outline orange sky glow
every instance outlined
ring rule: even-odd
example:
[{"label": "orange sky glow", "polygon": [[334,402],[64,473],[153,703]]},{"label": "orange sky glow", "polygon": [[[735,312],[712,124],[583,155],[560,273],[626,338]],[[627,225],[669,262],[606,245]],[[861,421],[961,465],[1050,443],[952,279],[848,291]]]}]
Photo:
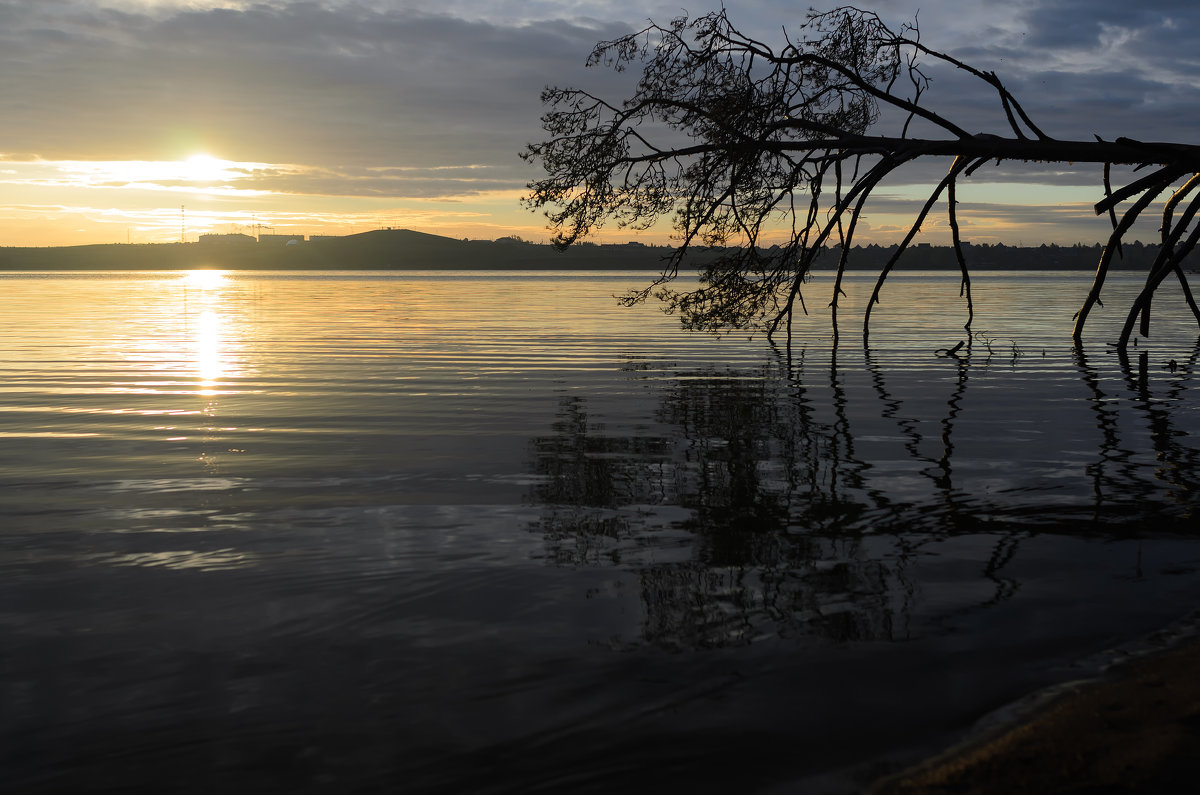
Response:
[{"label": "orange sky glow", "polygon": [[[0,245],[13,246],[190,242],[207,233],[343,235],[383,228],[409,228],[456,238],[491,239],[512,234],[540,242],[549,238],[542,218],[520,207],[521,190],[491,190],[399,200],[393,196],[353,195],[353,178],[340,191],[312,192],[307,186],[323,176],[320,168],[301,165],[228,160],[204,152],[173,160],[86,160],[0,159],[0,187],[6,200],[0,206]],[[963,186],[961,218],[972,239],[979,242],[1056,242],[1068,245],[1082,240],[1079,224],[1087,222],[1093,197],[1091,188],[984,183]],[[858,242],[888,244],[905,233],[912,218],[912,209],[868,208],[859,230]],[[1001,206],[1021,201],[1042,206],[1047,228],[1038,230],[987,208],[991,202]],[[642,232],[607,227],[595,236],[597,241],[671,242],[670,230],[666,226]],[[926,185],[899,185],[879,195],[914,206],[928,189]],[[924,240],[942,244],[948,235],[944,218],[933,214],[923,230]]]},{"label": "orange sky glow", "polygon": [[532,238],[546,234],[538,218],[519,208],[520,191],[494,191],[472,194],[469,200],[452,196],[397,200],[393,197],[300,193],[289,190],[283,182],[319,175],[319,170],[295,165],[226,160],[204,152],[176,160],[85,161],[81,160],[0,159],[0,191],[6,200],[0,206],[0,246],[74,245],[96,243],[160,243],[196,240],[199,234],[214,233],[332,235],[351,234],[385,227],[412,228],[453,237],[492,238],[515,233]]}]

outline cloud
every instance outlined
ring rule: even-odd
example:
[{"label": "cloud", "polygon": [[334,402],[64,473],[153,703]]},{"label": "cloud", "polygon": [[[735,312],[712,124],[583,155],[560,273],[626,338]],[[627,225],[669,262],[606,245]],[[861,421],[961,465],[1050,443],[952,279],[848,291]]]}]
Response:
[{"label": "cloud", "polygon": [[1152,44],[1156,50],[1179,50],[1174,53],[1194,60],[1195,52],[1191,36],[1200,20],[1200,8],[1193,3],[1179,0],[1140,0],[1136,3],[1119,0],[1042,0],[1036,3],[1029,3],[1018,13],[1030,30],[1030,45],[1034,47],[1061,50],[1094,51],[1098,49],[1145,51],[1146,45]]},{"label": "cloud", "polygon": [[[230,159],[346,166],[486,163],[515,185],[529,176],[514,154],[540,135],[538,92],[547,83],[596,85],[619,98],[628,82],[602,70],[583,70],[583,60],[596,41],[619,35],[651,14],[663,19],[680,13],[673,3],[484,3],[461,0],[422,4],[378,2],[245,2],[220,4],[125,2],[101,6],[80,0],[31,4],[22,0],[0,0],[0,94],[6,110],[6,147],[54,159],[178,157],[203,148]],[[1146,4],[1100,0],[1044,0],[1003,6],[986,2],[879,2],[874,5],[893,26],[913,18],[920,6],[926,41],[1002,75],[1035,117],[1054,135],[1189,135],[1200,119],[1191,33],[1200,21],[1200,8],[1161,0]],[[972,128],[993,130],[1003,122],[994,94],[949,69],[936,69],[929,100]],[[736,23],[777,38],[780,23],[800,23],[792,3],[752,2],[730,12]]]},{"label": "cloud", "polygon": [[485,159],[519,180],[518,150],[538,134],[539,90],[543,84],[578,70],[594,41],[622,33],[624,27],[553,22],[517,27],[376,9],[363,3],[332,7],[302,3],[136,13],[75,3],[2,5],[0,9],[0,92],[6,107],[6,146],[52,158],[134,158],[183,156],[191,149],[208,148],[229,159],[363,166],[378,163],[457,165]]},{"label": "cloud", "polygon": [[0,183],[13,187],[93,189],[131,189],[175,192],[206,196],[226,196],[283,195],[321,197],[460,199],[517,188],[503,169],[479,164],[456,166],[403,166],[327,167],[228,161],[195,157],[180,161],[96,161],[8,158],[0,154]]},{"label": "cloud", "polygon": [[[1152,0],[1135,3],[1119,0],[1026,0],[1005,5],[1013,21],[994,35],[979,36],[954,48],[955,54],[977,67],[996,70],[1009,88],[1053,137],[1089,138],[1094,132],[1110,139],[1119,135],[1156,140],[1190,140],[1200,120],[1200,91],[1195,83],[1200,64],[1193,33],[1200,25],[1200,6],[1180,0]],[[970,107],[971,97],[960,94],[955,98]]]},{"label": "cloud", "polygon": [[[226,0],[207,3],[196,0],[0,0],[0,106],[5,110],[4,163],[21,173],[16,161],[176,160],[201,151],[232,161],[264,164],[230,181],[232,187],[283,196],[468,201],[516,194],[535,174],[515,156],[527,142],[541,139],[539,91],[546,84],[584,86],[617,100],[628,94],[631,76],[582,67],[594,43],[621,35],[651,17],[662,22],[681,13],[678,2],[635,2],[631,0]],[[1093,134],[1187,141],[1200,126],[1199,62],[1191,36],[1200,26],[1200,6],[1162,0],[876,0],[870,5],[894,28],[920,14],[923,42],[998,73],[1049,135],[1088,139]],[[930,67],[935,84],[926,99],[969,130],[1003,132],[1005,121],[995,94],[956,70]],[[789,0],[744,0],[729,12],[736,25],[768,41],[779,41],[780,25],[799,26],[804,8]],[[1045,168],[1006,163],[980,171],[975,179],[1060,186],[1098,186],[1097,166]],[[916,165],[904,178],[914,183],[941,178],[946,163]],[[160,180],[141,184],[183,189]]]}]

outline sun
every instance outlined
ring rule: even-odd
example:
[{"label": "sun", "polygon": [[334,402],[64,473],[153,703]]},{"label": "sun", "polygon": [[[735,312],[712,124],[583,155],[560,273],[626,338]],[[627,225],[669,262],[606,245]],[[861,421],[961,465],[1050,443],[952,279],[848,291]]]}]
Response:
[{"label": "sun", "polygon": [[247,164],[221,159],[207,153],[197,153],[183,159],[173,160],[79,161],[61,161],[58,170],[64,174],[63,179],[81,187],[133,187],[184,190],[229,184],[246,175],[250,169],[260,168],[262,164]]},{"label": "sun", "polygon": [[177,163],[180,178],[188,182],[197,183],[208,183],[217,182],[228,179],[231,163],[205,153],[197,153]]}]

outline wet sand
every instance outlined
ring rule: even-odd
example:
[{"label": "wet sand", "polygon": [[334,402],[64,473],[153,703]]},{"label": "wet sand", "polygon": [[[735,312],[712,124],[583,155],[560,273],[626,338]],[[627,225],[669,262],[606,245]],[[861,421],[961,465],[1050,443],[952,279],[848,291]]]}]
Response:
[{"label": "wet sand", "polygon": [[1115,668],[1104,679],[1074,686],[1023,723],[969,745],[957,748],[910,770],[877,783],[871,791],[878,795],[908,793],[1066,793],[1181,792],[1200,791],[1200,643],[1145,657]]}]

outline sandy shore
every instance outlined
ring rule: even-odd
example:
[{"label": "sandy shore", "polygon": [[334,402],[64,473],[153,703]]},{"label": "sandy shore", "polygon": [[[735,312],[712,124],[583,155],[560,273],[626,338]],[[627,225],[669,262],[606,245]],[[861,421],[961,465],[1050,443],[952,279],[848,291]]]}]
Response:
[{"label": "sandy shore", "polygon": [[877,783],[870,791],[878,795],[906,793],[1171,793],[1200,791],[1200,642],[1137,660],[1112,670],[1103,680],[1071,688],[1027,721],[977,743],[951,751],[910,770]]}]

